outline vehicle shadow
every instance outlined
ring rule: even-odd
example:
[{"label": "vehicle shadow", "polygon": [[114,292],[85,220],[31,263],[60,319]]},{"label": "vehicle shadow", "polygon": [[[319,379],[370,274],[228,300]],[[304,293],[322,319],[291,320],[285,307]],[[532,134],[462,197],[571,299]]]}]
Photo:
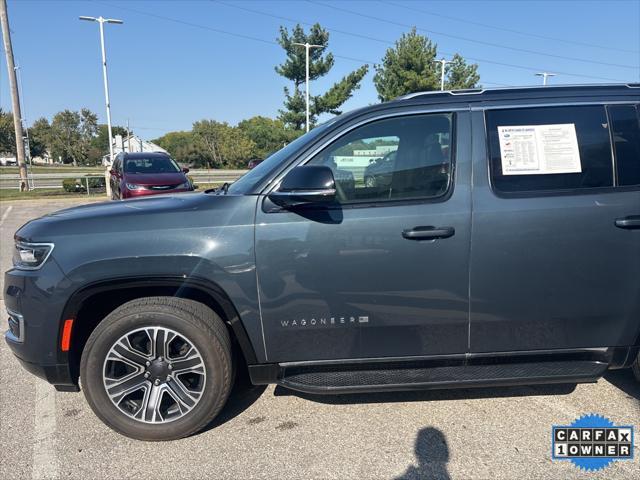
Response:
[{"label": "vehicle shadow", "polygon": [[449,480],[450,476],[447,469],[447,464],[450,457],[449,450],[444,433],[437,428],[427,427],[419,430],[415,443],[414,451],[416,456],[417,464],[409,466],[405,472],[400,476],[395,478],[395,480],[433,479],[436,480]]},{"label": "vehicle shadow", "polygon": [[640,382],[636,380],[631,369],[622,369],[618,370],[610,370],[605,374],[604,379],[622,391],[630,397],[640,400]]},{"label": "vehicle shadow", "polygon": [[239,366],[233,388],[225,405],[222,410],[211,423],[206,426],[200,433],[203,433],[218,427],[238,416],[246,410],[257,401],[266,389],[268,385],[262,385],[256,386],[251,383],[246,365],[242,362],[238,362]]},{"label": "vehicle shadow", "polygon": [[547,385],[515,386],[505,387],[449,389],[369,393],[337,394],[326,395],[302,393],[279,386],[275,387],[274,396],[294,396],[318,403],[331,404],[353,404],[413,402],[474,399],[547,395],[566,395],[571,393],[576,389],[576,384],[549,384]]}]

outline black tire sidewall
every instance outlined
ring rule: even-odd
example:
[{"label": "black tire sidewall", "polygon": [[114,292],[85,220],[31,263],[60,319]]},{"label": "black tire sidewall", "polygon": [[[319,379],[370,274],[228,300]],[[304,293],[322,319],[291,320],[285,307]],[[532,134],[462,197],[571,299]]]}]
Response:
[{"label": "black tire sidewall", "polygon": [[[145,312],[129,313],[102,323],[94,332],[83,352],[81,367],[81,379],[86,398],[93,410],[100,419],[117,431],[129,437],[146,440],[169,440],[186,436],[196,431],[198,426],[219,412],[224,404],[229,389],[225,385],[225,376],[224,369],[231,369],[230,352],[226,352],[224,347],[216,338],[212,343],[203,339],[212,340],[197,326],[184,319],[190,315],[183,312],[168,313],[165,309],[159,311],[148,305]],[[197,405],[183,417],[167,423],[159,424],[148,424],[129,417],[120,411],[109,398],[103,385],[103,368],[106,355],[115,342],[128,332],[144,327],[153,326],[170,328],[184,336],[196,347],[203,359],[206,376],[205,390]]]}]

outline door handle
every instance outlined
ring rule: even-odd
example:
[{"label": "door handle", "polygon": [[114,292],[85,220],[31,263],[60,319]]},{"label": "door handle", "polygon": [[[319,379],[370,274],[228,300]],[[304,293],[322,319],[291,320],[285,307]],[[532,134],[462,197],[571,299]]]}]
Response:
[{"label": "door handle", "polygon": [[451,227],[418,226],[411,229],[403,230],[402,235],[405,239],[414,240],[439,239],[449,238],[455,234],[455,229]]},{"label": "door handle", "polygon": [[640,229],[640,215],[634,215],[621,218],[615,220],[615,226],[619,228],[628,229]]}]

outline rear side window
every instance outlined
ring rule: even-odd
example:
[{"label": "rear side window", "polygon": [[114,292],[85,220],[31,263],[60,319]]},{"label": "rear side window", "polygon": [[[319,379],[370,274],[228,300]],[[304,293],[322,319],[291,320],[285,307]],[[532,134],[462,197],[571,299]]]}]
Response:
[{"label": "rear side window", "polygon": [[486,120],[488,133],[491,177],[494,188],[498,191],[506,193],[552,191],[563,191],[613,186],[613,164],[606,112],[604,106],[564,106],[497,110],[486,111]]},{"label": "rear side window", "polygon": [[640,116],[637,106],[629,105],[613,105],[608,107],[609,115],[612,131],[612,136],[616,159],[616,164],[618,180],[618,185],[623,186],[627,186],[640,185]]}]

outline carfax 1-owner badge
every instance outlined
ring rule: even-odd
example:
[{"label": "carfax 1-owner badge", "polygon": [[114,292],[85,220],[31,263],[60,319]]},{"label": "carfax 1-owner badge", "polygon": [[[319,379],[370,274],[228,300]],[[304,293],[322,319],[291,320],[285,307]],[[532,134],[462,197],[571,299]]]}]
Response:
[{"label": "carfax 1-owner badge", "polygon": [[569,425],[552,426],[552,460],[569,460],[579,468],[589,471],[601,470],[606,467],[612,462],[618,460],[628,460],[633,461],[634,453],[634,427],[630,425],[616,425],[605,417],[595,414],[590,414],[579,418]]}]

